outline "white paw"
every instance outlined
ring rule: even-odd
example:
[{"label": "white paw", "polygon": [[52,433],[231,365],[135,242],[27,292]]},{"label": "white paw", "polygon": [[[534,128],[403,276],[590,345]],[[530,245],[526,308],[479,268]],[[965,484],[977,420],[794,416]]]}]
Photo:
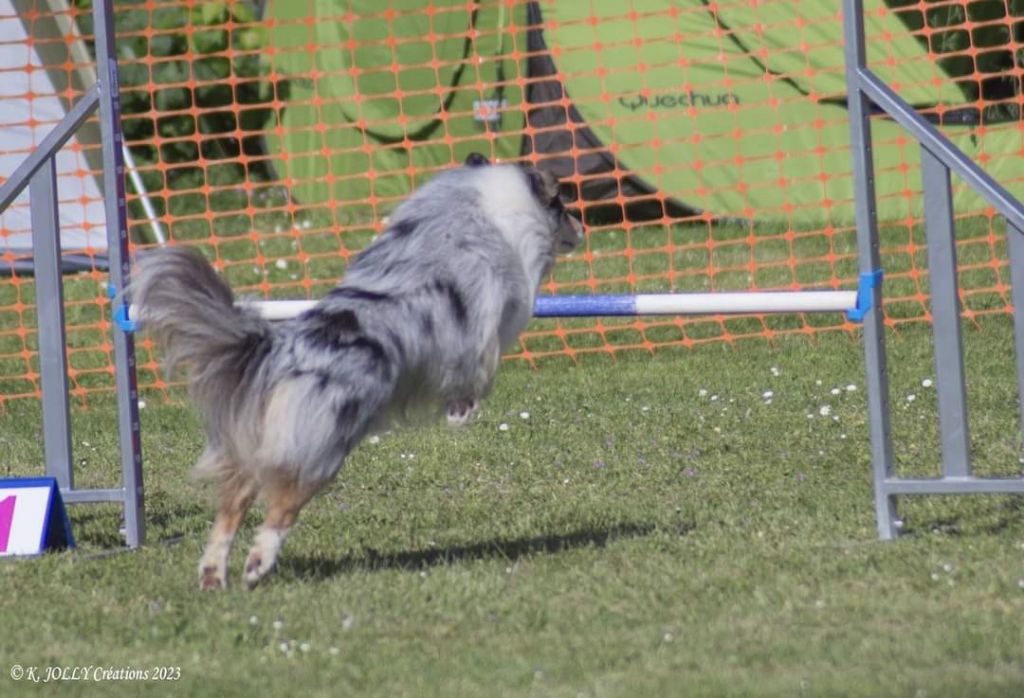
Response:
[{"label": "white paw", "polygon": [[256,536],[254,544],[250,550],[245,563],[243,575],[243,580],[250,589],[254,588],[273,568],[286,532],[275,529],[261,529]]},{"label": "white paw", "polygon": [[447,407],[447,421],[449,425],[459,427],[466,425],[477,410],[479,406],[478,400],[457,400],[449,403]]},{"label": "white paw", "polygon": [[199,589],[204,590],[227,589],[227,566],[230,547],[230,538],[226,542],[222,540],[215,540],[206,547],[199,561],[198,568]]},{"label": "white paw", "polygon": [[274,560],[267,561],[258,550],[255,549],[249,553],[246,561],[243,576],[243,580],[249,589],[254,588],[270,571],[274,564]]}]

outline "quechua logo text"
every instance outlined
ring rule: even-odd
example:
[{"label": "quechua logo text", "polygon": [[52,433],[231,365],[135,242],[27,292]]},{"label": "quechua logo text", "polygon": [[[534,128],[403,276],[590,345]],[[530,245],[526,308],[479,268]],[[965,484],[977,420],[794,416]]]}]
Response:
[{"label": "quechua logo text", "polygon": [[656,110],[686,108],[717,108],[726,107],[731,104],[740,104],[739,96],[731,92],[709,93],[689,91],[682,93],[672,93],[653,95],[649,97],[638,93],[630,94],[623,94],[618,97],[619,104],[633,112],[640,110]]}]

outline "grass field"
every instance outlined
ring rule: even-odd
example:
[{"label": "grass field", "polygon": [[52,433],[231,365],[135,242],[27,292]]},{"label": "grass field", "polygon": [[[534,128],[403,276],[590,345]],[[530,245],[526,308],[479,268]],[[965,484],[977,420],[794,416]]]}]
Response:
[{"label": "grass field", "polygon": [[[195,591],[195,566],[211,517],[207,491],[186,476],[201,447],[197,423],[185,406],[150,395],[142,411],[149,543],[136,552],[118,552],[118,511],[98,504],[70,508],[78,550],[0,564],[0,695],[40,694],[44,689],[10,679],[10,667],[177,668],[175,685],[153,681],[62,682],[61,695],[158,695],[489,696],[1020,696],[1024,691],[1024,522],[1019,497],[923,498],[903,505],[910,533],[895,543],[876,541],[869,463],[861,349],[855,341],[838,334],[733,350],[721,344],[571,367],[506,365],[481,416],[465,431],[436,428],[388,433],[359,447],[334,485],[310,505],[283,551],[278,572],[252,593],[238,583],[242,554],[258,518],[251,514],[233,559],[233,587],[223,594]],[[1010,327],[1005,318],[990,318],[966,332],[973,452],[983,474],[1022,472]],[[925,473],[938,461],[930,335],[912,327],[890,341],[895,449],[902,474]],[[114,484],[117,458],[111,403],[102,397],[74,415],[76,474],[81,487]],[[0,476],[39,474],[40,421],[36,402],[9,402],[0,431]]]}]

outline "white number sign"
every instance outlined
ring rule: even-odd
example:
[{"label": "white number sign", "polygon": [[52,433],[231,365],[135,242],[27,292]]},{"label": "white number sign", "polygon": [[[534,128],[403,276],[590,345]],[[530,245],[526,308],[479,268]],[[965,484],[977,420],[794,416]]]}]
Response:
[{"label": "white number sign", "polygon": [[0,480],[0,557],[11,556],[37,555],[47,550],[74,546],[69,523],[56,482],[53,478]]}]

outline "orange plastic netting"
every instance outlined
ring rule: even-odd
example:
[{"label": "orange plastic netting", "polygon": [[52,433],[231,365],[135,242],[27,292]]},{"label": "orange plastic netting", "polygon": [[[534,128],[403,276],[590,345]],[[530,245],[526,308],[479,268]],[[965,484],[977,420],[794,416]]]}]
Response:
[{"label": "orange plastic netting", "polygon": [[[585,248],[558,264],[543,293],[588,293],[855,288],[857,272],[840,15],[834,2],[745,0],[466,1],[265,0],[262,4],[147,0],[114,3],[129,181],[130,228],[136,247],[168,242],[202,246],[240,294],[271,298],[316,298],[338,280],[348,259],[382,229],[382,220],[410,189],[475,150],[496,158],[529,160],[558,172],[589,226]],[[869,64],[1012,192],[1024,191],[1024,3],[1016,0],[877,0],[867,3]],[[90,4],[82,0],[0,0],[0,176],[7,176],[93,80]],[[113,389],[110,308],[102,265],[105,244],[94,121],[62,153],[59,184],[64,245],[85,264],[65,277],[70,375],[75,398]],[[529,361],[692,346],[709,342],[769,341],[782,335],[856,330],[841,314],[537,320],[509,357]],[[888,326],[929,321],[927,259],[921,222],[917,145],[887,118],[877,117],[874,126]],[[0,400],[39,396],[33,279],[27,267],[28,204],[21,199],[0,220]],[[966,318],[1011,313],[1004,225],[984,203],[954,182],[962,301]],[[142,341],[140,386],[165,388],[148,341]]]}]

